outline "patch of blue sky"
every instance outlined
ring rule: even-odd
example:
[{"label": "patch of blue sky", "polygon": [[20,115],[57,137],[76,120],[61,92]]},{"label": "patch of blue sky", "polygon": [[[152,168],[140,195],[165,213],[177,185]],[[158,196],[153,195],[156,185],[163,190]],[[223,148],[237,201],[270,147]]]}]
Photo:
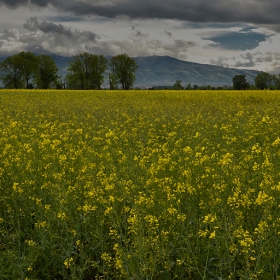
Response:
[{"label": "patch of blue sky", "polygon": [[[219,46],[225,49],[234,50],[250,50],[254,49],[258,46],[260,42],[264,41],[267,39],[267,35],[261,34],[262,33],[250,32],[243,32],[246,30],[243,30],[239,32],[232,32],[225,34],[224,34],[206,38],[216,43],[218,43]],[[217,46],[216,44],[214,45]]]}]

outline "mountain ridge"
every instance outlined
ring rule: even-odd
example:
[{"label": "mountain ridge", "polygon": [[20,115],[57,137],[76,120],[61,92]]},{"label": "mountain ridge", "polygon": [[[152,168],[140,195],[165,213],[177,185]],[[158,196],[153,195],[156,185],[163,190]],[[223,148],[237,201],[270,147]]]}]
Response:
[{"label": "mountain ridge", "polygon": [[248,82],[254,85],[254,79],[260,71],[243,69],[229,68],[207,64],[203,64],[185,61],[169,56],[151,56],[149,57],[136,57],[134,58],[139,67],[136,76],[136,84],[147,84],[157,86],[157,85],[172,86],[176,80],[181,80],[183,85],[190,83],[191,84],[218,86],[223,85],[232,85],[232,78],[236,75],[245,74]]}]

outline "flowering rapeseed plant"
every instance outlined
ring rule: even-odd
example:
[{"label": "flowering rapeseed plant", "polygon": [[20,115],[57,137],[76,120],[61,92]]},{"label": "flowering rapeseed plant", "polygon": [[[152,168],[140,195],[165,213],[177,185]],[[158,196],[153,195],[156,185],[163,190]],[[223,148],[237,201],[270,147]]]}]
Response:
[{"label": "flowering rapeseed plant", "polygon": [[278,91],[248,91],[244,92],[226,91],[101,91],[23,91],[1,90],[0,98],[0,278],[23,279],[260,279],[278,279],[280,272],[279,242],[280,224],[279,210],[280,204],[280,96]]}]

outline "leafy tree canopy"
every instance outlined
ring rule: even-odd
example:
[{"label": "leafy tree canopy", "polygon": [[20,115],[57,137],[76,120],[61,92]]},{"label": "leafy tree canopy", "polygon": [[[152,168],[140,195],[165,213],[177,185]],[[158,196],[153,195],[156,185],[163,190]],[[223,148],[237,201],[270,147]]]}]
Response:
[{"label": "leafy tree canopy", "polygon": [[37,58],[34,53],[28,52],[22,52],[18,54],[18,58],[20,61],[20,69],[23,80],[24,79],[26,84],[26,88],[30,88],[30,82],[37,70],[37,66],[38,66],[37,62],[38,62]]},{"label": "leafy tree canopy", "polygon": [[108,61],[103,55],[95,55],[84,52],[80,54],[73,56],[69,63],[68,72],[68,76],[69,86],[73,88],[86,89],[101,89],[102,84],[103,84]]},{"label": "leafy tree canopy", "polygon": [[175,84],[173,85],[172,89],[177,90],[182,90],[183,89],[182,82],[181,80],[176,80]]},{"label": "leafy tree canopy", "polygon": [[120,84],[122,88],[122,89],[127,90],[133,87],[136,77],[135,73],[138,67],[134,59],[125,54],[120,54],[122,55],[113,56],[111,59],[110,64],[111,68],[110,79],[110,86],[112,89],[117,87],[118,84]]},{"label": "leafy tree canopy", "polygon": [[37,57],[37,67],[36,72],[34,76],[35,84],[36,84],[38,88],[47,89],[51,87],[52,86],[56,85],[57,82],[59,77],[58,74],[58,69],[52,57],[43,54],[38,56]]},{"label": "leafy tree canopy", "polygon": [[5,59],[0,65],[0,78],[4,84],[5,88],[23,88],[25,83],[25,88],[31,88],[32,84],[29,82],[34,80],[35,84],[40,88],[49,88],[53,82],[55,84],[58,77],[58,69],[54,61],[50,56],[46,55],[41,55],[37,56],[30,52],[21,52],[21,53],[11,56]]},{"label": "leafy tree canopy", "polygon": [[250,86],[246,79],[246,74],[242,75],[235,75],[232,80],[233,84],[233,89],[238,90],[245,90],[250,88]]},{"label": "leafy tree canopy", "polygon": [[271,87],[273,83],[273,75],[270,74],[265,72],[262,72],[258,74],[255,79],[255,85],[257,89],[267,89],[271,88]]},{"label": "leafy tree canopy", "polygon": [[21,62],[20,55],[18,54],[16,55],[7,57],[4,61],[0,63],[0,78],[6,88],[21,88],[23,85],[23,80]]}]

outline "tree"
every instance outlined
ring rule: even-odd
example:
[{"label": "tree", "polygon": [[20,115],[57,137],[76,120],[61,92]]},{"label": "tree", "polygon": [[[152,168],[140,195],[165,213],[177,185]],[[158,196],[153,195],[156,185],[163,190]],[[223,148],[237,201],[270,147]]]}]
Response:
[{"label": "tree", "polygon": [[107,58],[104,57],[104,55],[98,55],[100,56],[94,55],[93,58],[93,59],[94,64],[92,65],[96,67],[93,69],[92,75],[93,81],[97,88],[98,89],[100,90],[105,78],[105,73],[108,68],[108,62]]},{"label": "tree", "polygon": [[[136,77],[135,73],[138,67],[134,59],[125,54],[121,54],[121,55],[114,56],[111,58],[110,65],[111,69],[110,78],[110,84],[113,88],[117,86],[117,84],[121,84],[122,88],[122,89],[127,90],[133,87]],[[115,86],[114,84],[115,81]]]},{"label": "tree", "polygon": [[104,81],[105,73],[108,67],[107,66],[108,60],[102,55],[95,55],[84,52],[80,54],[73,56],[69,63],[68,69],[68,78],[70,83],[70,87],[73,87],[83,89],[96,89],[94,88],[100,89]]},{"label": "tree", "polygon": [[246,80],[246,74],[242,75],[235,75],[232,80],[233,84],[233,89],[238,90],[245,90],[250,88],[250,86],[248,82]]},{"label": "tree", "polygon": [[59,77],[58,74],[58,69],[52,57],[51,56],[42,54],[42,55],[37,56],[37,67],[36,72],[34,76],[35,84],[36,84],[38,88],[47,89],[51,87],[52,85],[56,85],[57,82]]},{"label": "tree", "polygon": [[36,57],[33,53],[29,52],[22,52],[18,54],[18,58],[20,62],[20,68],[21,74],[24,79],[26,83],[26,88],[30,88],[31,86],[29,82],[34,76],[35,73],[37,69],[37,61],[38,61]]},{"label": "tree", "polygon": [[18,54],[16,55],[7,57],[5,60],[0,63],[0,78],[6,88],[14,88],[18,89],[18,88],[22,87],[23,83],[22,73],[21,62],[19,55]]},{"label": "tree", "polygon": [[279,90],[280,88],[280,75],[276,76],[277,75],[272,75],[272,85],[273,89],[275,89]]},{"label": "tree", "polygon": [[269,89],[272,85],[273,80],[273,76],[271,74],[264,72],[262,72],[258,74],[255,79],[255,84],[257,89]]},{"label": "tree", "polygon": [[175,84],[173,85],[172,89],[177,90],[182,90],[183,88],[182,83],[181,85],[182,81],[180,80],[176,80]]},{"label": "tree", "polygon": [[72,57],[68,65],[67,71],[68,71],[67,77],[69,82],[69,86],[72,88],[86,89],[88,84],[87,80],[89,75],[88,73],[89,55],[88,53],[82,53],[84,54],[79,54]]},{"label": "tree", "polygon": [[114,73],[113,69],[111,73],[109,73],[109,78],[110,90],[114,90],[117,89],[117,84],[116,75],[114,74],[115,72]]}]

